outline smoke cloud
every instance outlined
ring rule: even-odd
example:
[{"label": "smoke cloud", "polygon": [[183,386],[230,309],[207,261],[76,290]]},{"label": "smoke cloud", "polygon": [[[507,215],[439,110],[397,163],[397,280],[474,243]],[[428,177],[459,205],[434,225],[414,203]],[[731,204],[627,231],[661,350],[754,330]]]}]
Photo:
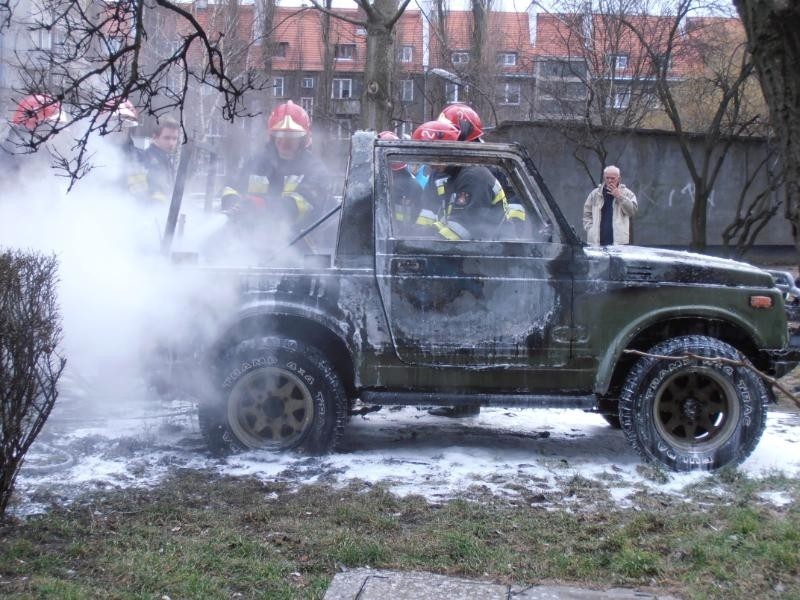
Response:
[{"label": "smoke cloud", "polygon": [[[158,360],[157,352],[168,339],[184,339],[199,327],[207,332],[218,326],[216,319],[231,315],[235,308],[235,277],[220,276],[226,271],[204,268],[211,264],[242,267],[275,264],[297,263],[302,257],[284,247],[288,233],[273,223],[259,237],[256,247],[232,235],[226,215],[204,212],[202,199],[187,192],[182,207],[183,234],[174,240],[174,251],[199,253],[195,266],[175,265],[159,251],[168,212],[167,205],[143,206],[130,197],[124,184],[127,164],[119,149],[102,137],[90,140],[94,169],[67,193],[68,181],[46,166],[47,161],[22,159],[20,177],[0,192],[0,246],[27,249],[56,254],[59,261],[59,297],[64,333],[62,355],[68,360],[65,381],[91,382],[91,389],[79,393],[117,406],[133,394],[147,394],[147,366]],[[209,320],[198,324],[198,305]]]}]

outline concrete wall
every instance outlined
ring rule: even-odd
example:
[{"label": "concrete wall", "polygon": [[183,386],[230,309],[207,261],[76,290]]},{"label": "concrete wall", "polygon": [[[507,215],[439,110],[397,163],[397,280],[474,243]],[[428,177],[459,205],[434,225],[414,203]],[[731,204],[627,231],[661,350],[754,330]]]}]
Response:
[{"label": "concrete wall", "polygon": [[[639,211],[634,226],[635,244],[664,247],[687,247],[691,241],[690,220],[693,186],[674,135],[668,132],[639,131],[631,133],[614,135],[606,145],[610,150],[607,163],[619,166],[622,172],[622,180],[638,195]],[[554,129],[544,124],[525,122],[504,122],[487,137],[487,141],[515,141],[525,146],[539,169],[547,185],[568,219],[581,237],[585,239],[581,218],[583,204],[593,185],[585,169],[575,157],[575,145]],[[765,151],[765,141],[743,139],[735,141],[725,161],[709,202],[707,240],[710,250],[722,245],[721,232],[735,217],[735,205],[749,173],[761,162]],[[792,243],[789,223],[784,219],[782,205],[773,219],[760,235],[757,243],[767,250],[787,250]],[[592,167],[596,181],[600,181],[601,167],[597,159],[583,152]],[[766,188],[766,177],[761,173],[752,188],[751,196]],[[783,197],[783,190],[772,194],[772,203]]]}]

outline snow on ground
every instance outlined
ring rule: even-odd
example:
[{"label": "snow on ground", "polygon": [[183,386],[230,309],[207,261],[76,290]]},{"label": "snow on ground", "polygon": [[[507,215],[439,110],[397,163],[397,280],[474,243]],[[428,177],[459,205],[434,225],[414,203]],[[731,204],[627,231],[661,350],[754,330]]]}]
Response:
[{"label": "snow on ground", "polygon": [[[576,479],[597,484],[618,507],[630,506],[632,495],[643,492],[679,496],[684,487],[710,478],[707,473],[653,475],[628,446],[621,431],[610,428],[600,416],[576,410],[484,408],[479,416],[461,419],[435,418],[419,407],[393,407],[351,419],[338,453],[321,457],[252,452],[221,459],[208,456],[191,405],[121,397],[99,405],[85,396],[67,396],[57,405],[42,434],[32,448],[17,481],[12,510],[20,516],[45,510],[48,502],[67,502],[83,491],[158,485],[163,478],[179,469],[203,470],[230,476],[247,476],[288,483],[299,488],[312,482],[344,485],[353,480],[380,483],[397,495],[420,494],[434,502],[478,492],[497,494],[515,501],[534,502],[546,507],[577,505],[585,501],[563,492]],[[754,478],[779,472],[791,477],[800,476],[800,413],[781,407],[770,412],[767,428],[757,449],[740,469]],[[784,493],[767,491],[760,497],[778,507],[789,501]]]}]

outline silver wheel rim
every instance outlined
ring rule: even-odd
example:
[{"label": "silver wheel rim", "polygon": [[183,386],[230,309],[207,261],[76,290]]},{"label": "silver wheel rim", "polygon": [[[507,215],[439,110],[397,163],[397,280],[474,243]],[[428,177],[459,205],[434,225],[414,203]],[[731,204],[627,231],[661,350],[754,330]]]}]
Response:
[{"label": "silver wheel rim", "polygon": [[298,376],[284,369],[276,367],[263,367],[250,372],[238,380],[229,396],[228,407],[228,420],[231,431],[242,444],[249,448],[287,449],[295,447],[304,436],[312,422],[314,410],[313,400],[308,388]]},{"label": "silver wheel rim", "polygon": [[672,446],[686,452],[713,452],[726,443],[737,426],[740,415],[740,406],[734,386],[729,380],[717,371],[707,367],[698,366],[687,369],[682,369],[669,376],[661,385],[656,394],[653,409],[653,417],[657,431]]}]

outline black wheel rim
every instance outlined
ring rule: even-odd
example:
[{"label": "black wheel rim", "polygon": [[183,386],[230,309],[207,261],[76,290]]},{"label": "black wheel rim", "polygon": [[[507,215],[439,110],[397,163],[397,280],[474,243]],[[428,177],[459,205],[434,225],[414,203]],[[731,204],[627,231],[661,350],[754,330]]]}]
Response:
[{"label": "black wheel rim", "polygon": [[310,391],[303,381],[292,372],[276,367],[265,367],[250,372],[237,381],[229,396],[228,409],[228,421],[232,432],[241,443],[250,448],[288,449],[297,446],[305,435],[313,420],[314,406]]},{"label": "black wheel rim", "polygon": [[740,407],[735,389],[729,379],[719,372],[707,367],[697,366],[676,371],[664,381],[657,391],[653,408],[653,416],[656,428],[660,436],[672,446],[686,452],[697,451],[712,452],[720,447],[729,439],[739,420]]}]

